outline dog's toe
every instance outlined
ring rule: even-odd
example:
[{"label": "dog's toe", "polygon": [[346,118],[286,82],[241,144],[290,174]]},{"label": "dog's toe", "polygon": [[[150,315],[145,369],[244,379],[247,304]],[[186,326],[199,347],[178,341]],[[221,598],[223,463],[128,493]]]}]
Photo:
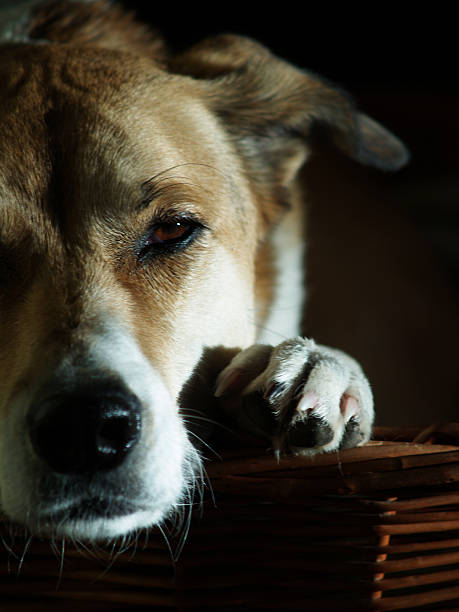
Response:
[{"label": "dog's toe", "polygon": [[352,448],[359,445],[365,441],[365,436],[361,429],[359,421],[354,416],[347,422],[340,444],[340,449]]}]

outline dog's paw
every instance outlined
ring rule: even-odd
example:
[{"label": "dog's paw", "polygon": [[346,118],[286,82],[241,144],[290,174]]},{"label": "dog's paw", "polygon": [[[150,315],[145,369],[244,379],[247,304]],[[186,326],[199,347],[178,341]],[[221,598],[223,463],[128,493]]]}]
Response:
[{"label": "dog's paw", "polygon": [[264,345],[254,345],[240,352],[220,374],[217,380],[215,395],[228,415],[243,429],[271,439],[275,452],[292,451],[296,453],[310,453],[357,446],[369,441],[373,419],[373,401],[370,386],[358,363],[346,354],[334,349],[316,344],[313,340],[298,337],[284,342],[275,347]]}]

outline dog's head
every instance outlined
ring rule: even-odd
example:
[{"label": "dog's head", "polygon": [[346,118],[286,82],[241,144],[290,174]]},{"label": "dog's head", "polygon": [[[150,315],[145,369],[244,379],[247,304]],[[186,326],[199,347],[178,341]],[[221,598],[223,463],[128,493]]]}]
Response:
[{"label": "dog's head", "polygon": [[189,440],[178,409],[178,395],[207,347],[244,347],[254,342],[255,272],[260,244],[288,204],[289,188],[306,156],[311,130],[321,128],[344,153],[362,162],[389,169],[400,167],[407,157],[403,146],[379,125],[357,113],[348,98],[328,84],[281,61],[253,42],[236,36],[222,36],[199,45],[183,55],[158,62],[144,54],[104,48],[86,39],[81,44],[9,43],[0,47],[0,432],[0,506],[9,517],[37,531],[49,530],[88,538],[113,537],[136,528],[161,522],[180,502],[193,482],[198,457]]}]

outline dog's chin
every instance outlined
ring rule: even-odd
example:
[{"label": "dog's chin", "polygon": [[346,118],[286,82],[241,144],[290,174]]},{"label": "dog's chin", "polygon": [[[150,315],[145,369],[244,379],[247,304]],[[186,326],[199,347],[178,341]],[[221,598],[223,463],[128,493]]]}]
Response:
[{"label": "dog's chin", "polygon": [[[5,487],[3,500],[0,492],[0,513],[12,524],[36,536],[53,538],[57,537],[89,542],[114,540],[153,527],[182,514],[184,507],[190,507],[199,472],[200,458],[198,452],[183,436],[182,458],[174,454],[176,462],[158,461],[155,453],[149,452],[140,465],[135,463],[119,473],[75,476],[51,474],[36,479],[41,483],[40,489],[25,486],[21,489]],[[134,467],[142,470],[135,472]]]},{"label": "dog's chin", "polygon": [[88,542],[109,541],[122,537],[159,524],[165,519],[168,513],[165,509],[150,509],[136,508],[127,503],[124,508],[120,506],[114,510],[94,510],[89,499],[87,503],[89,510],[84,502],[61,511],[43,516],[32,525],[29,525],[29,529],[38,536],[47,537],[63,537],[74,540],[83,540]]},{"label": "dog's chin", "polygon": [[30,533],[36,536],[48,538],[62,538],[90,542],[114,540],[160,524],[167,519],[173,517],[178,502],[174,499],[152,500],[143,499],[142,502],[120,496],[115,497],[105,496],[79,496],[58,504],[53,504],[47,507],[42,507],[34,513],[28,512],[26,516],[9,517],[11,524],[24,528]]}]

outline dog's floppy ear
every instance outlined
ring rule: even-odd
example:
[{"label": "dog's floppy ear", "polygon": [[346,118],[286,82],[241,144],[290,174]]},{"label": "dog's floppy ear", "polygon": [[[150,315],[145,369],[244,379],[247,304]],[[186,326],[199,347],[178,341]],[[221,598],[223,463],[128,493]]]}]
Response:
[{"label": "dog's floppy ear", "polygon": [[313,132],[322,130],[342,152],[361,163],[385,170],[397,170],[407,162],[409,155],[404,145],[387,130],[365,115],[358,112],[349,96],[323,79],[294,67],[270,53],[266,48],[250,39],[234,35],[221,35],[203,41],[171,61],[172,71],[205,80],[211,105],[237,141],[242,153],[251,157],[254,163],[256,154],[261,155],[258,164],[264,163],[280,178],[279,174],[283,172],[282,183],[288,183],[304,159],[304,148],[301,156],[299,143],[309,141]]}]

